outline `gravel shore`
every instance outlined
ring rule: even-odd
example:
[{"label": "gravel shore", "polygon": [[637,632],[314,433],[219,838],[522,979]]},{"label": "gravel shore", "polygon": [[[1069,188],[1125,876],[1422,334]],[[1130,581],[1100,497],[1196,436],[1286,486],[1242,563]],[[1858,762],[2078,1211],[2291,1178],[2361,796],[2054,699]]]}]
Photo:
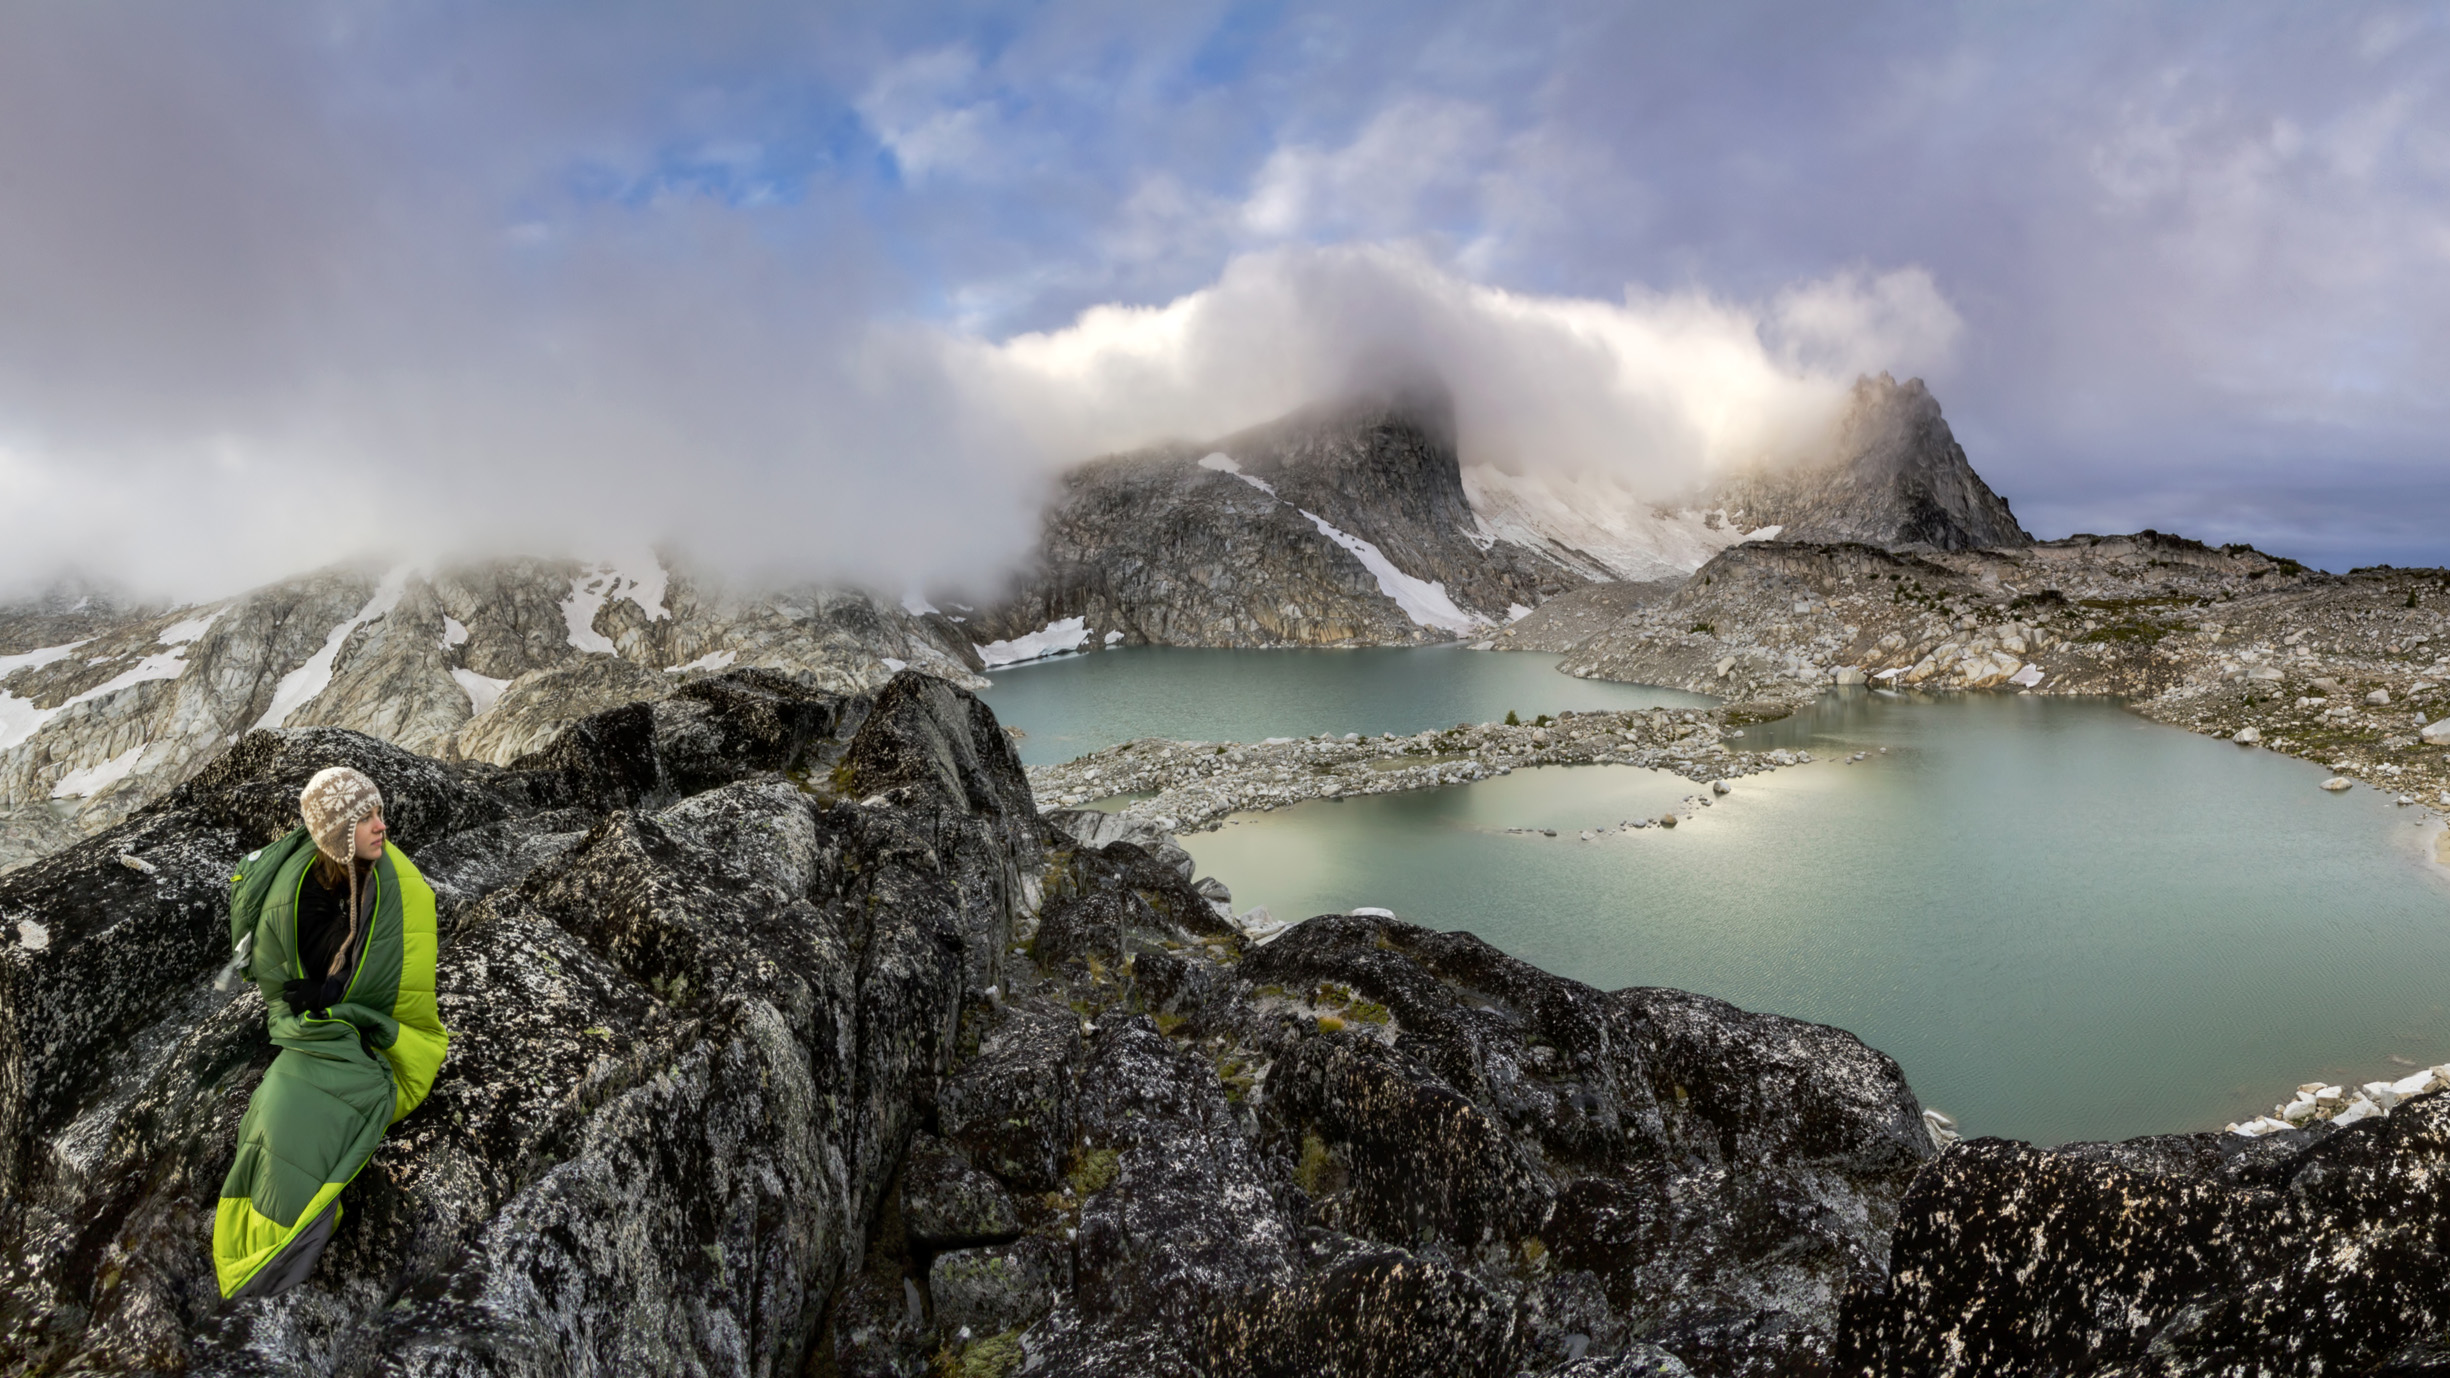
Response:
[{"label": "gravel shore", "polygon": [[1742,723],[1757,720],[1737,706],[1702,710],[1640,710],[1573,713],[1527,724],[1468,724],[1406,736],[1281,738],[1257,743],[1181,742],[1150,738],[1111,747],[1064,763],[1030,768],[1028,776],[1041,808],[1075,807],[1091,801],[1138,795],[1120,812],[1170,834],[1210,829],[1232,812],[1269,809],[1309,800],[1385,793],[1486,780],[1528,766],[1611,763],[1665,770],[1698,782],[1721,781],[1811,761],[1809,752],[1741,750]]}]

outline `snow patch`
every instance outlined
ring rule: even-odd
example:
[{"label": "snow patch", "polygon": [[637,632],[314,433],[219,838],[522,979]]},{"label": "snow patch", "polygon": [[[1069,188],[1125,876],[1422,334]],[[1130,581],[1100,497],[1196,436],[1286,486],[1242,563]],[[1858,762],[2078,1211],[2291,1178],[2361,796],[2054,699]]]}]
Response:
[{"label": "snow patch", "polygon": [[448,650],[467,643],[469,636],[467,628],[456,620],[446,615],[443,620],[444,624],[444,633],[441,644],[444,649]]},{"label": "snow patch", "polygon": [[2020,669],[2008,678],[2007,682],[2028,688],[2040,685],[2046,674],[2040,666],[2028,663],[2023,665]]},{"label": "snow patch", "polygon": [[[0,750],[5,750],[31,737],[58,709],[47,710],[36,708],[31,700],[20,698],[5,690],[0,690]],[[65,658],[88,641],[79,641],[12,655],[0,655],[0,681],[21,670],[46,666]]]},{"label": "snow patch", "polygon": [[1507,623],[1517,622],[1529,615],[1535,610],[1528,606],[1517,603],[1508,605]]},{"label": "snow patch", "polygon": [[[614,572],[619,584],[610,594],[611,598],[627,598],[636,603],[651,621],[668,619],[671,615],[664,602],[668,589],[668,573],[652,551],[643,551],[626,559],[608,563],[605,568]],[[634,576],[623,574],[622,570],[644,570],[645,573]]]},{"label": "snow patch", "polygon": [[907,663],[895,657],[886,656],[879,658],[888,671],[897,674],[908,668]]},{"label": "snow patch", "polygon": [[5,679],[22,669],[39,668],[63,659],[80,647],[88,643],[85,639],[61,645],[12,655],[0,655],[0,679]]},{"label": "snow patch", "polygon": [[469,697],[472,717],[482,715],[493,707],[509,681],[485,676],[464,668],[454,668],[449,673]]},{"label": "snow patch", "polygon": [[17,926],[20,943],[29,951],[45,951],[49,944],[49,936],[47,926],[30,919],[20,919]]},{"label": "snow patch", "polygon": [[1039,631],[1015,638],[988,643],[977,648],[984,664],[993,667],[1033,660],[1076,650],[1091,636],[1084,616],[1076,616],[1051,623]]},{"label": "snow patch", "polygon": [[1460,633],[1472,631],[1485,622],[1455,606],[1440,582],[1421,580],[1399,570],[1373,543],[1342,531],[1315,514],[1303,509],[1302,514],[1324,535],[1354,555],[1375,577],[1382,591],[1418,625]]},{"label": "snow patch", "polygon": [[189,618],[167,628],[157,636],[157,642],[164,646],[173,647],[185,645],[198,639],[222,613],[223,608],[215,608],[201,615]]},{"label": "snow patch", "polygon": [[1120,630],[1111,630],[1104,634],[1103,644],[1111,647],[1125,638],[1125,633]]},{"label": "snow patch", "polygon": [[617,654],[617,648],[611,640],[594,629],[595,618],[608,600],[608,588],[618,584],[620,576],[607,570],[575,577],[570,594],[559,605],[565,620],[568,644],[585,654]]},{"label": "snow patch", "polygon": [[913,616],[922,616],[940,612],[916,590],[905,593],[901,600],[901,604],[907,613]]},{"label": "snow patch", "polygon": [[611,640],[593,629],[596,617],[607,604],[624,598],[637,604],[651,622],[671,616],[663,601],[668,587],[668,574],[651,553],[630,562],[630,567],[649,570],[642,578],[626,574],[618,563],[605,562],[594,565],[573,579],[571,592],[560,604],[568,631],[569,644],[585,654],[618,654]]},{"label": "snow patch", "polygon": [[1277,495],[1271,483],[1242,471],[1237,461],[1222,452],[1214,452],[1197,461],[1199,467],[1233,476],[1273,497]]},{"label": "snow patch", "polygon": [[62,707],[102,698],[137,684],[158,680],[177,678],[184,668],[185,647],[181,646],[159,654],[146,656],[135,666],[108,681],[67,701]]},{"label": "snow patch", "polygon": [[144,745],[140,744],[106,761],[67,773],[53,787],[50,797],[54,799],[82,798],[91,796],[126,778],[136,767],[145,749]]},{"label": "snow patch", "polygon": [[729,667],[737,657],[733,650],[718,650],[685,664],[668,667],[666,672],[677,674],[701,670],[715,671]]},{"label": "snow patch", "polygon": [[0,690],[0,751],[4,751],[30,738],[58,709],[46,710],[35,707],[31,700],[20,698],[4,690]]},{"label": "snow patch", "polygon": [[1525,546],[1587,576],[1613,580],[1652,580],[1687,575],[1727,546],[1749,539],[1769,539],[1779,531],[1775,526],[1744,533],[1722,519],[1715,528],[1704,511],[1664,507],[1610,475],[1510,474],[1489,465],[1467,465],[1460,470],[1465,492],[1480,529],[1464,533],[1485,551],[1499,539]]},{"label": "snow patch", "polygon": [[[334,629],[320,649],[303,664],[283,677],[276,687],[271,704],[255,725],[259,728],[280,728],[295,711],[324,692],[331,682],[337,655],[351,633],[360,626],[389,614],[399,599],[412,566],[403,564],[386,573],[368,603],[352,618]],[[103,692],[97,689],[85,697]]]}]

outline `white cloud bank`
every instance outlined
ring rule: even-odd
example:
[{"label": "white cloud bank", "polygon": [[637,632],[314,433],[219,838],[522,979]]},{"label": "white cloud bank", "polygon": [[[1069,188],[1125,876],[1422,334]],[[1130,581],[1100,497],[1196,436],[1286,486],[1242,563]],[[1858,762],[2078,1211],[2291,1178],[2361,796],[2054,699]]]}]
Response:
[{"label": "white cloud bank", "polygon": [[1528,295],[1474,283],[1404,245],[1270,250],[1233,259],[1216,284],[1158,307],[1092,307],[1067,327],[959,349],[966,389],[1012,419],[1038,452],[1062,458],[1172,439],[1211,438],[1341,392],[1428,373],[1452,392],[1464,462],[1611,475],[1664,497],[1717,469],[1804,454],[1818,445],[1851,380],[1864,371],[1922,372],[1943,366],[1960,328],[1958,316],[1924,271],[1850,274],[1796,286],[1761,304],[1632,289],[1619,301]]},{"label": "white cloud bank", "polygon": [[[828,7],[777,7],[676,25],[658,11],[507,11],[484,21],[418,7],[381,7],[333,25],[266,3],[238,8],[47,6],[0,18],[0,598],[68,570],[201,600],[356,554],[418,559],[477,550],[586,553],[663,541],[738,573],[861,579],[884,588],[985,583],[1027,552],[1050,475],[1081,457],[1160,439],[1211,437],[1392,374],[1435,373],[1453,390],[1466,456],[1506,466],[1600,468],[1645,488],[1797,444],[1856,370],[1926,370],[1945,357],[1957,318],[1924,272],[1839,276],[1752,304],[1675,290],[1588,301],[1483,286],[1508,259],[1426,227],[1537,199],[1483,164],[1508,162],[1521,131],[1474,102],[1398,97],[1351,142],[1281,129],[1249,167],[1210,166],[1179,198],[1210,232],[1163,221],[1152,243],[1195,246],[1157,286],[1118,286],[1075,299],[1161,300],[1221,262],[1212,284],[1159,305],[1095,306],[1064,327],[1002,340],[966,305],[1010,280],[1016,302],[1041,302],[1076,246],[1108,242],[1098,195],[1079,224],[972,194],[994,178],[1069,206],[1102,184],[1063,180],[1088,128],[1134,129],[1123,97],[1096,86],[1067,126],[1029,125],[1038,87],[948,39],[895,57],[881,40],[845,39]],[[890,188],[860,173],[863,145],[810,129],[799,95],[838,89],[899,171]],[[1115,185],[1190,164],[1158,145],[1121,150],[1102,175]],[[1037,73],[1040,86],[1075,67],[1051,30]]]},{"label": "white cloud bank", "polygon": [[[1499,133],[1463,106],[1405,102],[1354,149],[1288,143],[1257,170],[1239,218],[1341,245],[1278,244],[1228,259],[1213,284],[1160,305],[1097,305],[1061,328],[999,340],[964,328],[963,293],[992,273],[945,277],[933,312],[852,187],[791,180],[689,105],[625,104],[632,80],[536,87],[555,29],[513,30],[430,72],[409,19],[362,34],[290,26],[273,6],[236,31],[184,10],[145,16],[72,6],[0,26],[0,300],[0,598],[70,569],[185,598],[207,599],[352,555],[413,559],[495,550],[581,553],[663,542],[742,575],[862,579],[884,588],[989,583],[1027,552],[1051,475],[1086,456],[1163,439],[1213,437],[1391,375],[1436,374],[1454,393],[1465,456],[1511,468],[1600,469],[1647,490],[1803,442],[1857,370],[1926,370],[1945,357],[1958,320],[1927,274],[1914,270],[1819,280],[1759,303],[1639,289],[1615,301],[1515,294],[1476,281],[1471,251],[1437,252],[1403,236],[1448,195],[1439,167]],[[913,181],[958,180],[989,121],[970,58],[948,48],[880,69],[859,106]],[[616,45],[611,71],[656,70],[650,24]]]},{"label": "white cloud bank", "polygon": [[[714,376],[634,321],[551,359],[497,356],[497,369],[410,370],[379,381],[333,380],[302,408],[267,404],[252,426],[88,469],[75,450],[0,452],[0,486],[13,498],[0,522],[16,554],[0,581],[44,575],[40,560],[83,551],[86,566],[201,597],[376,545],[402,557],[466,549],[569,550],[662,539],[742,572],[869,579],[883,586],[991,582],[1029,546],[1044,483],[1065,464],[1163,440],[1212,438],[1347,391],[1429,374],[1452,392],[1463,459],[1515,472],[1600,474],[1639,493],[1670,497],[1716,469],[1813,450],[1856,373],[1927,370],[1944,363],[1960,323],[1928,274],[1912,269],[1807,282],[1759,303],[1634,289],[1620,302],[1522,294],[1477,283],[1406,245],[1273,249],[1232,259],[1216,283],[1159,306],[1098,305],[1060,329],[993,342],[934,326],[866,324],[828,341],[822,357]],[[697,334],[727,360],[758,353],[740,329],[711,326]]]}]

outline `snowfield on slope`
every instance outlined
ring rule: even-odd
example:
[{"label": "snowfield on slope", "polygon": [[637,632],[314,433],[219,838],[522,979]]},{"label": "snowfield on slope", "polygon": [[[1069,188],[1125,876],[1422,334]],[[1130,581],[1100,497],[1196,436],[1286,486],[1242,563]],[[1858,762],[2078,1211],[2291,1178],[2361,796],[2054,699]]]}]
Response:
[{"label": "snowfield on slope", "polygon": [[1612,580],[1646,581],[1688,575],[1723,549],[1744,540],[1774,538],[1776,526],[1745,533],[1724,521],[1714,528],[1705,512],[1665,507],[1615,479],[1602,475],[1510,474],[1486,464],[1466,464],[1460,470],[1467,501],[1479,521],[1480,530],[1468,534],[1485,549],[1500,539],[1546,553],[1586,576]]},{"label": "snowfield on slope", "polygon": [[1455,606],[1442,582],[1423,580],[1407,574],[1396,567],[1374,543],[1342,531],[1312,512],[1303,509],[1301,513],[1324,535],[1354,555],[1375,576],[1380,588],[1415,624],[1463,634],[1485,625],[1485,621]]},{"label": "snowfield on slope", "polygon": [[1050,623],[1039,631],[1014,638],[987,643],[977,648],[983,662],[989,668],[1035,660],[1076,650],[1089,639],[1090,633],[1084,616],[1075,616]]}]

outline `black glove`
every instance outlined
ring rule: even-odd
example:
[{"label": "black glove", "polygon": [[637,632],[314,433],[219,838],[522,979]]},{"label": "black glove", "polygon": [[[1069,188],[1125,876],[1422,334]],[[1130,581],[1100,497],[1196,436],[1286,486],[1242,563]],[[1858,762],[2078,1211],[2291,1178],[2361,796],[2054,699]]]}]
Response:
[{"label": "black glove", "polygon": [[293,1012],[311,1012],[319,1017],[324,1016],[330,1005],[338,1000],[337,979],[328,977],[320,979],[297,979],[287,982],[283,989],[283,1000]]}]

